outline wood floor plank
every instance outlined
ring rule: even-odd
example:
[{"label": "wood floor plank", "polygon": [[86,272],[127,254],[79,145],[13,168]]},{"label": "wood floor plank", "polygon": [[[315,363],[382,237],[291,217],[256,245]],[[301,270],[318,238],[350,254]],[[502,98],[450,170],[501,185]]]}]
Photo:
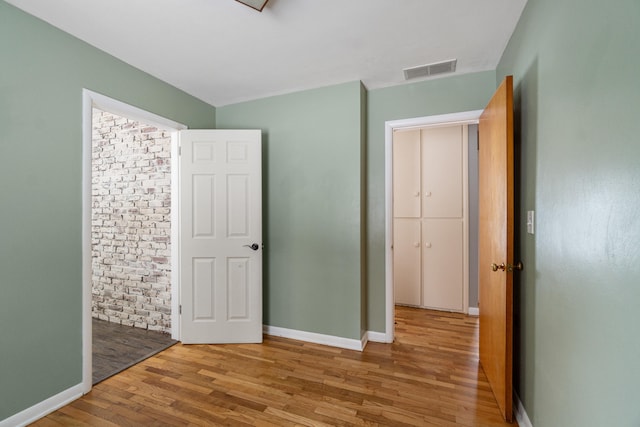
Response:
[{"label": "wood floor plank", "polygon": [[456,314],[397,306],[396,340],[393,344],[369,343],[363,352],[359,352],[267,336],[262,344],[223,345],[176,345],[96,385],[90,393],[33,424],[38,427],[63,426],[213,426],[217,425],[274,427],[291,426],[472,426],[496,427],[513,425],[503,421],[487,380],[478,362],[478,318]]}]

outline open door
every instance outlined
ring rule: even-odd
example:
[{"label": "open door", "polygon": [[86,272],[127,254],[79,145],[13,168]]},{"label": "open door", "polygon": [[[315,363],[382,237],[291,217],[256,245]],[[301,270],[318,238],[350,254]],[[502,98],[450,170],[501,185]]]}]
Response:
[{"label": "open door", "polygon": [[180,162],[180,308],[181,313],[180,338],[183,343],[262,343],[262,247],[261,130],[188,130],[179,132]]},{"label": "open door", "polygon": [[513,99],[512,76],[507,76],[501,84],[480,117],[479,126],[479,263],[480,361],[505,420],[512,422],[512,398],[513,288],[513,270],[521,268],[521,264],[516,265],[513,259],[514,251],[514,182]]}]

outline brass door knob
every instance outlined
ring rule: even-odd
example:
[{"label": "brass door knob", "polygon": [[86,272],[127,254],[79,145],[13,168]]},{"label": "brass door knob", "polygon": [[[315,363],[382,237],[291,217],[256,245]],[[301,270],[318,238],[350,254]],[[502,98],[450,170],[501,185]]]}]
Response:
[{"label": "brass door knob", "polygon": [[502,263],[499,265],[498,265],[495,263],[494,262],[491,266],[493,272],[494,271],[495,272],[499,270],[505,271],[506,268],[504,263]]},{"label": "brass door knob", "polygon": [[512,272],[515,270],[521,271],[522,269],[523,271],[523,263],[520,261],[515,264],[508,264],[507,269],[507,271]]},{"label": "brass door knob", "polygon": [[516,270],[520,271],[523,270],[523,263],[520,261],[515,264],[507,264],[506,267],[504,263],[498,264],[494,263],[491,265],[492,271],[496,272],[496,271],[500,270],[503,271],[512,272]]}]

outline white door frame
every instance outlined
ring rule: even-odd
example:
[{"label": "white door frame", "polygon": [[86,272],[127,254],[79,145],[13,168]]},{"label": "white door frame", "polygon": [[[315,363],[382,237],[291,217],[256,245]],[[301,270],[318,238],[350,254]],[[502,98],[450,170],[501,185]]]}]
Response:
[{"label": "white door frame", "polygon": [[[397,120],[385,122],[385,342],[391,343],[394,339],[394,319],[395,313],[393,279],[393,254],[392,250],[393,240],[393,130],[433,126],[477,124],[483,109],[464,112]],[[468,310],[468,273],[467,275],[464,305]],[[465,235],[468,242],[468,220],[467,219]],[[463,157],[467,159],[468,153],[463,153]],[[464,168],[469,169],[466,161]],[[465,248],[468,253],[468,243]],[[465,213],[468,217],[468,208]]]},{"label": "white door frame", "polygon": [[116,114],[167,130],[172,131],[171,148],[171,243],[171,260],[172,306],[171,310],[172,330],[172,339],[179,339],[179,269],[178,259],[179,255],[179,221],[177,208],[179,199],[178,170],[178,145],[177,132],[188,128],[187,126],[87,89],[83,89],[82,122],[82,276],[82,351],[83,358],[82,379],[83,393],[88,393],[92,387],[92,259],[91,255],[92,171],[92,108],[96,108]]}]

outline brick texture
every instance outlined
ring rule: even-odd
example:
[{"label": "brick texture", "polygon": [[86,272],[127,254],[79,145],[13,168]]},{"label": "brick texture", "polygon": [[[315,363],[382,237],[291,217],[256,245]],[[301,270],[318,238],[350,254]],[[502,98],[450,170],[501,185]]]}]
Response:
[{"label": "brick texture", "polygon": [[92,316],[125,325],[169,333],[171,326],[170,250],[171,176],[170,166],[171,138],[169,132],[95,109],[93,115],[92,171],[92,260],[93,264],[92,305]]}]

